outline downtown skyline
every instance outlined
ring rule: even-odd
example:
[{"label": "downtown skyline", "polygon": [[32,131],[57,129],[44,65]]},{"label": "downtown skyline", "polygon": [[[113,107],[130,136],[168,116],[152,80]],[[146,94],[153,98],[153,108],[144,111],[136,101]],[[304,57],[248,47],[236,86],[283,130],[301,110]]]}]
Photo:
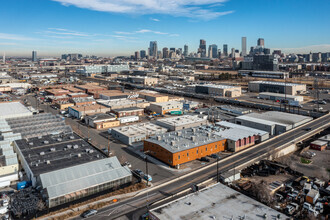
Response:
[{"label": "downtown skyline", "polygon": [[286,53],[330,52],[330,32],[326,22],[330,19],[328,1],[318,1],[318,5],[308,1],[267,1],[259,0],[245,1],[235,0],[225,1],[221,0],[194,1],[181,0],[177,1],[126,0],[118,2],[111,0],[97,0],[93,1],[81,0],[13,0],[1,3],[0,12],[3,16],[3,23],[0,32],[0,57],[5,51],[7,56],[31,56],[32,49],[38,51],[38,56],[59,56],[64,53],[78,53],[102,56],[132,55],[136,51],[148,49],[150,41],[158,41],[158,51],[165,47],[183,48],[186,43],[189,47],[189,52],[197,51],[200,39],[205,39],[207,45],[216,44],[221,48],[223,44],[228,44],[228,51],[232,48],[241,50],[241,37],[247,37],[247,51],[252,46],[256,46],[258,38],[264,38],[266,47],[273,49],[280,49]]}]

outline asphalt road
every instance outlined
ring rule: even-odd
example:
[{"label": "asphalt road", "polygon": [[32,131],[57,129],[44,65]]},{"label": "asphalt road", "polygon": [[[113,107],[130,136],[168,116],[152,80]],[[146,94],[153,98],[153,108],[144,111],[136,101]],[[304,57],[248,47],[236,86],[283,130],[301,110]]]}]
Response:
[{"label": "asphalt road", "polygon": [[[190,187],[194,184],[199,183],[216,176],[216,166],[215,162],[212,166],[188,176],[176,177],[174,182],[149,191],[148,194],[143,194],[136,196],[136,197],[121,201],[111,206],[99,210],[98,214],[90,218],[93,219],[113,219],[125,217],[129,219],[138,219],[141,214],[146,211],[147,202],[150,204],[150,208],[155,208],[151,203],[161,200]],[[279,147],[292,142],[299,137],[308,133],[324,125],[330,126],[330,114],[327,114],[324,118],[315,120],[308,125],[304,125],[294,131],[288,132],[284,134],[279,138],[275,138],[265,143],[262,143],[254,147],[249,148],[239,153],[234,154],[228,159],[219,162],[219,172],[225,172],[239,166],[252,160],[253,159],[265,154]],[[303,129],[310,128],[313,130],[311,131],[307,131]]]}]

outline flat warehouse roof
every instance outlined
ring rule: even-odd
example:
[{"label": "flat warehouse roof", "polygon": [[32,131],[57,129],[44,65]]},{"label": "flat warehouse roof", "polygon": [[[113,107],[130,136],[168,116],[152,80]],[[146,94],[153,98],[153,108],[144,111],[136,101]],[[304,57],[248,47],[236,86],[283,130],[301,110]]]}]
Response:
[{"label": "flat warehouse roof", "polygon": [[215,124],[223,127],[232,128],[238,128],[243,130],[247,130],[262,135],[268,134],[268,132],[261,130],[248,127],[240,125],[237,124],[224,121],[220,121],[222,122],[216,122]]},{"label": "flat warehouse roof", "polygon": [[259,119],[261,119],[275,122],[276,124],[280,124],[293,125],[297,123],[303,122],[307,122],[313,120],[313,118],[305,116],[294,114],[284,112],[272,111],[267,111],[269,112],[260,113],[262,114],[254,113],[248,114],[247,116]]},{"label": "flat warehouse roof", "polygon": [[22,104],[19,102],[7,102],[3,103],[0,103],[0,118],[10,118],[24,116],[31,114],[32,116],[32,112]]},{"label": "flat warehouse roof", "polygon": [[112,131],[115,131],[129,137],[132,137],[140,135],[145,135],[157,133],[164,133],[168,130],[160,126],[153,124],[149,122],[150,123],[142,123],[126,126],[114,128],[112,128]]},{"label": "flat warehouse roof", "polygon": [[204,189],[196,193],[193,193],[157,208],[151,210],[151,214],[162,220],[173,219],[171,220],[187,219],[191,220],[210,219],[239,219],[244,218],[249,220],[262,219],[265,213],[268,216],[279,216],[286,218],[284,214],[277,211],[224,185],[220,183]]},{"label": "flat warehouse roof", "polygon": [[75,134],[71,133],[72,134],[52,135],[47,136],[27,139],[15,140],[16,144],[34,175],[38,175],[56,170],[65,168],[100,159],[105,158],[105,156]]},{"label": "flat warehouse roof", "polygon": [[226,139],[222,137],[211,132],[209,132],[204,129],[200,127],[190,128],[158,135],[153,136],[146,140],[145,141],[156,144],[162,147],[172,153],[176,153],[179,152],[204,145],[220,141]]},{"label": "flat warehouse roof", "polygon": [[282,82],[268,81],[251,81],[248,83],[259,84],[266,84],[273,85],[292,86],[301,86],[306,84],[287,83]]},{"label": "flat warehouse roof", "polygon": [[159,123],[170,125],[176,126],[180,126],[188,124],[190,124],[198,122],[205,122],[208,120],[199,117],[197,116],[189,115],[186,115],[182,116],[174,117],[162,119],[157,120],[157,122],[155,123],[161,122]]}]

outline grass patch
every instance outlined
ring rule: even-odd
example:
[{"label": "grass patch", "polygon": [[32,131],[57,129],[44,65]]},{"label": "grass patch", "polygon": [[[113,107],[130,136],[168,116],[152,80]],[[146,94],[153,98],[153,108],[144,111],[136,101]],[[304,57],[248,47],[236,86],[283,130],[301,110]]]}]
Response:
[{"label": "grass patch", "polygon": [[301,163],[306,164],[310,164],[312,161],[305,158],[301,157]]}]

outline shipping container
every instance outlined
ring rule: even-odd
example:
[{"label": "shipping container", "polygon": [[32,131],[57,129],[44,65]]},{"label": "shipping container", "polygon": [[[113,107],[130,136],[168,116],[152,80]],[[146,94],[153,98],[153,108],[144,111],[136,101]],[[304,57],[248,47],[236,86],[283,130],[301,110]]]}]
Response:
[{"label": "shipping container", "polygon": [[182,111],[171,111],[170,114],[173,115],[182,115],[183,114]]},{"label": "shipping container", "polygon": [[18,183],[17,184],[17,190],[23,189],[28,187],[31,186],[32,182],[30,181],[22,181]]}]

